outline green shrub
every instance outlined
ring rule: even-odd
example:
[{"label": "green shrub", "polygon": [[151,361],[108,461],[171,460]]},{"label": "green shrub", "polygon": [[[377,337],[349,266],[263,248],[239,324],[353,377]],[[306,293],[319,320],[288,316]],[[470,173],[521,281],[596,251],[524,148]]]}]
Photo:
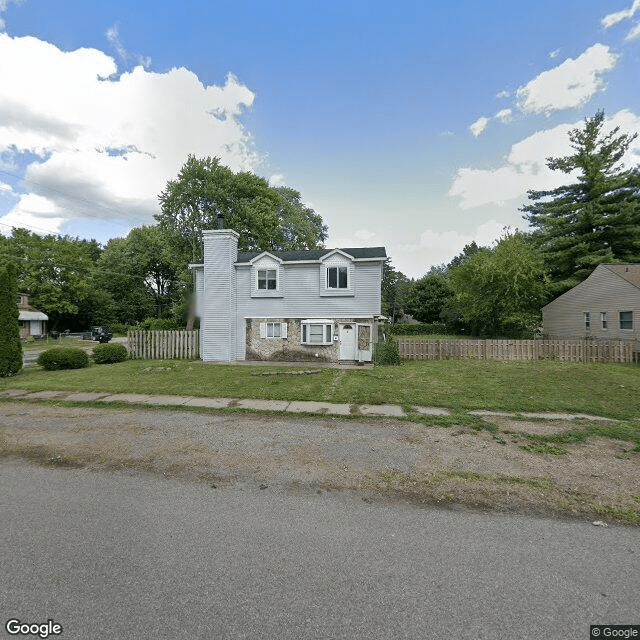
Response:
[{"label": "green shrub", "polygon": [[379,365],[400,365],[402,361],[397,340],[390,338],[385,341],[381,341],[376,344],[375,355],[375,363]]},{"label": "green shrub", "polygon": [[88,354],[82,349],[73,347],[57,347],[45,351],[40,354],[37,360],[38,364],[48,371],[66,369],[75,369],[87,367],[89,364]]},{"label": "green shrub", "polygon": [[147,318],[139,323],[134,329],[151,331],[172,330],[179,330],[184,329],[184,326],[180,326],[175,320],[166,318]]},{"label": "green shrub", "polygon": [[111,323],[110,328],[112,334],[126,335],[130,327],[128,324],[118,323]]},{"label": "green shrub", "polygon": [[93,350],[92,358],[96,364],[108,364],[122,362],[126,360],[128,356],[127,348],[122,344],[112,343],[114,344],[104,343],[96,346]]},{"label": "green shrub", "polygon": [[444,323],[433,323],[429,324],[421,323],[416,324],[400,323],[388,324],[383,325],[379,328],[379,332],[383,332],[392,335],[421,335],[448,334],[447,327]]}]

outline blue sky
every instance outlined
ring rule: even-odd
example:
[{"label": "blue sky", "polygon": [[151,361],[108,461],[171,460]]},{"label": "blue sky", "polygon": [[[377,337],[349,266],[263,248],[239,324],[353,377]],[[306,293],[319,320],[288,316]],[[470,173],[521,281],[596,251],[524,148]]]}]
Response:
[{"label": "blue sky", "polygon": [[[625,131],[640,131],[640,0],[579,0],[419,2],[244,2],[113,0],[97,3],[72,0],[0,0],[0,231],[7,233],[13,225],[107,241],[153,219],[158,194],[189,154],[218,156],[233,169],[246,169],[297,189],[330,227],[328,246],[386,246],[394,265],[410,277],[420,277],[432,265],[450,261],[471,239],[488,246],[508,227],[527,228],[518,209],[526,199],[526,190],[553,187],[568,177],[549,173],[543,159],[568,152],[567,132],[600,109]],[[639,142],[624,161],[630,165],[640,162]]]}]

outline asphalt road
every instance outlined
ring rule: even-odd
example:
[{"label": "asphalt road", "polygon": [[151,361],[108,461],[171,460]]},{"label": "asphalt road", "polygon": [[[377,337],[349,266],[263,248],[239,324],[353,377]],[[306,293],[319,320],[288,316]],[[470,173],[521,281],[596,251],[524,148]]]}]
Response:
[{"label": "asphalt road", "polygon": [[11,637],[3,626],[11,618],[35,624],[51,619],[63,627],[62,639],[302,639],[306,638],[419,639],[439,638],[499,639],[587,639],[590,624],[640,624],[640,549],[638,528],[598,527],[586,523],[419,508],[404,504],[368,503],[352,493],[297,491],[248,483],[221,488],[145,474],[45,468],[18,461],[0,461],[0,637]]}]

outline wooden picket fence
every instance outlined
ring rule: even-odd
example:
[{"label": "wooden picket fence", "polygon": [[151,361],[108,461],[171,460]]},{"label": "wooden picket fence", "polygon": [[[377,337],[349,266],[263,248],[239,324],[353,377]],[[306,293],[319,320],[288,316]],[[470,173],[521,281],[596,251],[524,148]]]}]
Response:
[{"label": "wooden picket fence", "polygon": [[638,347],[636,341],[614,340],[450,340],[412,339],[398,340],[401,357],[406,359],[435,360],[450,359],[517,360],[522,361],[544,359],[554,359],[573,362],[616,362],[629,363],[636,360]]},{"label": "wooden picket fence", "polygon": [[128,332],[128,348],[131,358],[136,359],[194,359],[199,358],[199,330],[187,331],[139,331],[133,330]]}]

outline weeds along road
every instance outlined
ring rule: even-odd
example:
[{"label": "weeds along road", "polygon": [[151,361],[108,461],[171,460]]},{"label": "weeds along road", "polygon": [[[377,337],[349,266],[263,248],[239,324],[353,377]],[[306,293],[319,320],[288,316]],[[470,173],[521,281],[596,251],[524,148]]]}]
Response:
[{"label": "weeds along road", "polygon": [[[65,406],[54,403],[2,400],[0,404],[0,457],[14,456],[48,465],[84,467],[93,470],[136,469],[224,486],[244,481],[273,485],[303,485],[311,488],[360,491],[364,497],[397,497],[422,505],[447,503],[503,512],[576,517],[593,521],[608,518],[630,523],[638,522],[640,507],[640,454],[628,451],[634,444],[599,436],[563,445],[561,456],[554,453],[559,447],[532,447],[529,432],[554,435],[568,430],[575,436],[576,422],[559,420],[527,421],[498,417],[460,416],[458,424],[442,426],[390,419],[285,416],[263,413],[169,410],[160,408]],[[585,429],[590,425],[584,421],[577,427]]]},{"label": "weeds along road", "polygon": [[40,466],[7,457],[0,462],[0,567],[0,606],[3,627],[10,618],[26,623],[54,623],[62,626],[64,639],[288,639],[314,638],[377,639],[588,639],[590,624],[637,624],[640,581],[638,529],[626,527],[599,527],[583,522],[417,508],[404,503],[366,503],[357,493],[298,490],[246,481],[225,488],[140,472],[110,472]]}]

